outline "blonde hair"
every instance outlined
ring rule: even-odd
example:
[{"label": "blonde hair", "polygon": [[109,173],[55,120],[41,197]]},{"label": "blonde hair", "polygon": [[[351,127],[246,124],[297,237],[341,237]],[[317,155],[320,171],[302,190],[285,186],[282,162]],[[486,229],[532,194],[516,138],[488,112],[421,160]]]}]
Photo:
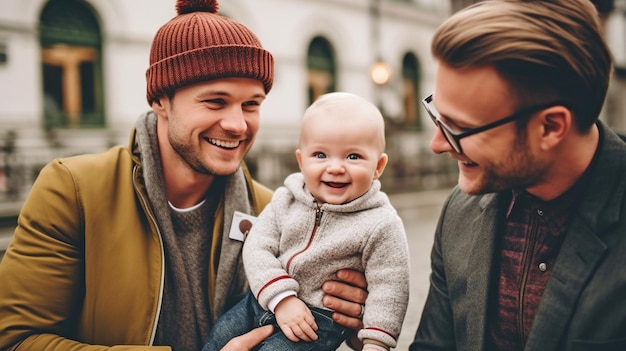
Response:
[{"label": "blonde hair", "polygon": [[603,106],[613,68],[613,59],[604,38],[597,11],[589,0],[487,0],[468,7],[454,14],[439,27],[434,36],[431,48],[434,57],[452,67],[460,68],[471,66],[493,66],[509,86],[518,106],[557,102],[567,105],[574,113],[578,130],[587,131],[596,121]]}]

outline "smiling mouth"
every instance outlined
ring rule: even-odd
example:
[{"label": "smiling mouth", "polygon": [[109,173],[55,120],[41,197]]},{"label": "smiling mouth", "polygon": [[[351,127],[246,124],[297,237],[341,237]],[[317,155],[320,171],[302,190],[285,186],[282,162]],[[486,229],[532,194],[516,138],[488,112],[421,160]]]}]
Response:
[{"label": "smiling mouth", "polygon": [[322,182],[326,185],[333,188],[342,188],[347,186],[349,184],[347,183],[329,182]]},{"label": "smiling mouth", "polygon": [[468,160],[463,160],[455,157],[451,157],[461,164],[467,166],[473,166],[477,165],[476,163]]},{"label": "smiling mouth", "polygon": [[221,148],[233,149],[239,146],[240,142],[241,141],[227,141],[216,139],[210,138],[205,139],[210,143],[216,146],[223,147]]}]

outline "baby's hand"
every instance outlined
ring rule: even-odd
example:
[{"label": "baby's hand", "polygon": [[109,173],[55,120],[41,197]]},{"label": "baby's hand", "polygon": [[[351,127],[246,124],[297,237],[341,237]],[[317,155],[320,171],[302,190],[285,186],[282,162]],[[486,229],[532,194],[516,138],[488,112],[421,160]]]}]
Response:
[{"label": "baby's hand", "polygon": [[309,308],[305,303],[295,296],[289,296],[280,301],[274,310],[277,322],[282,331],[288,339],[294,342],[298,342],[299,340],[310,341],[317,340],[317,335],[315,332],[318,328],[314,320],[314,318]]}]

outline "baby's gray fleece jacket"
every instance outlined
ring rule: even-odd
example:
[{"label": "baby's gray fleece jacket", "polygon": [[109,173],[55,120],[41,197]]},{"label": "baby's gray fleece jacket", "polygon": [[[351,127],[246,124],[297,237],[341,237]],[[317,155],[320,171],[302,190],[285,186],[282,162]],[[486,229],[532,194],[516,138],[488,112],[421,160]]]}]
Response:
[{"label": "baby's gray fleece jacket", "polygon": [[302,173],[293,173],[286,178],[283,186],[276,190],[271,201],[258,217],[244,243],[243,260],[245,269],[252,291],[262,307],[267,310],[269,301],[279,293],[290,290],[296,291],[299,298],[309,305],[323,308],[321,284],[328,280],[336,279],[336,271],[343,268],[351,268],[364,272],[368,285],[368,293],[363,320],[364,328],[357,333],[360,339],[375,339],[391,347],[396,346],[408,304],[410,267],[408,245],[403,223],[384,192],[380,191],[381,183],[376,179],[367,193],[349,203],[341,205],[323,204],[319,209],[311,193],[305,188]]}]

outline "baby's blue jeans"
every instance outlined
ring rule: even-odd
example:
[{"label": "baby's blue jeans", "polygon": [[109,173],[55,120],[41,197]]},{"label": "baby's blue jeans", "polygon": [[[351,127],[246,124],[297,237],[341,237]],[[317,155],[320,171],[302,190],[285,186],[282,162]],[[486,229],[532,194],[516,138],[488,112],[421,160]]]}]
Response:
[{"label": "baby's blue jeans", "polygon": [[332,319],[332,311],[313,307],[310,308],[318,328],[316,332],[318,339],[312,342],[303,341],[295,342],[290,341],[282,332],[276,323],[275,315],[271,312],[264,310],[258,303],[250,291],[241,301],[218,319],[210,332],[207,342],[202,351],[220,351],[223,346],[234,337],[244,334],[257,327],[272,324],[275,328],[274,333],[254,350],[259,351],[335,351],[346,338],[347,329],[335,323]]}]

